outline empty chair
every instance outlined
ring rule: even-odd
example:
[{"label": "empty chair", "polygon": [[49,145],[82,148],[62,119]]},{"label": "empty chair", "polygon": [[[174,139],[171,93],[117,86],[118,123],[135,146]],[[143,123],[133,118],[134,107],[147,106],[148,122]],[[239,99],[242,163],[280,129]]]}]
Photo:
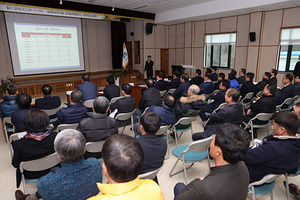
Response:
[{"label": "empty chair", "polygon": [[[294,99],[292,98],[289,98],[285,99],[283,103],[277,106],[276,107],[276,112],[282,111],[285,110],[290,110],[291,108],[291,106],[294,101]],[[287,108],[282,108],[282,106],[287,106]]]},{"label": "empty chair", "polygon": [[[193,135],[192,121],[195,121],[196,120],[196,116],[193,117],[185,117],[181,118],[171,127],[171,131],[174,132],[175,139],[176,143],[176,147],[178,145],[178,141],[177,141],[181,136],[183,132],[190,130]],[[188,126],[187,128],[181,129],[175,127],[179,125]],[[181,135],[179,136],[178,136],[177,132],[181,132]]]},{"label": "empty chair", "polygon": [[39,159],[29,161],[25,161],[20,163],[20,169],[22,180],[23,187],[26,194],[28,194],[26,183],[35,183],[39,180],[37,179],[26,179],[24,175],[24,170],[28,171],[32,171],[32,172],[36,171],[40,171],[44,170],[49,169],[57,165],[60,161],[58,158],[56,153],[54,153]]},{"label": "empty chair", "polygon": [[78,125],[78,123],[73,123],[75,124],[62,124],[58,125],[57,130],[59,132],[66,129],[77,129]]},{"label": "empty chair", "polygon": [[[135,111],[134,109],[133,111],[126,113],[119,113],[115,118],[115,120],[125,121],[129,119],[131,119],[131,130],[133,130],[133,115]],[[122,134],[126,126],[123,126],[123,128],[121,132]]]},{"label": "empty chair", "polygon": [[[3,123],[5,138],[6,141],[9,145],[9,136],[8,138],[9,133],[13,133],[14,131],[14,127],[11,121],[11,117],[7,117],[3,118]],[[12,127],[9,127],[8,124],[11,124]]]},{"label": "empty chair", "polygon": [[88,100],[84,102],[84,106],[86,106],[88,108],[92,109],[93,105],[94,99],[89,99],[91,100]]},{"label": "empty chair", "polygon": [[275,180],[282,175],[269,174],[265,176],[260,180],[249,184],[249,190],[252,194],[252,199],[255,200],[255,195],[265,195],[270,193],[271,200],[273,200],[273,189],[275,185]]},{"label": "empty chair", "polygon": [[[188,145],[183,145],[179,146],[172,150],[173,155],[177,157],[177,159],[169,174],[170,177],[184,171],[185,184],[186,183],[187,185],[187,177],[186,170],[192,167],[194,163],[203,160],[208,157],[209,154],[208,149],[213,138],[213,136],[209,136],[211,137],[207,138],[193,142]],[[180,170],[174,173],[172,173],[180,159],[183,163],[183,170]],[[192,164],[188,167],[186,167],[186,162],[192,162]],[[210,162],[207,158],[209,170],[210,168]]]}]

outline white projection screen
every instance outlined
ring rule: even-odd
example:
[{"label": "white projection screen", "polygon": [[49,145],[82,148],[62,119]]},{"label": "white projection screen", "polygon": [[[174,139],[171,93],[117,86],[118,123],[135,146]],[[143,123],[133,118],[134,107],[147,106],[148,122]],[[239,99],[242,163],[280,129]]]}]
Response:
[{"label": "white projection screen", "polygon": [[6,25],[12,59],[13,69],[15,76],[39,74],[65,72],[78,71],[82,71],[85,69],[84,65],[83,50],[81,26],[81,19],[54,17],[47,16],[9,13],[5,13]]}]

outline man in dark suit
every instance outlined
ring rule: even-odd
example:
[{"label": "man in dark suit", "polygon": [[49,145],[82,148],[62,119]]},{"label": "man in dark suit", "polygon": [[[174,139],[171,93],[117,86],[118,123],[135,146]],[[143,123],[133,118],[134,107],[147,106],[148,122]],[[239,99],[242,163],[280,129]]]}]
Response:
[{"label": "man in dark suit", "polygon": [[294,78],[295,78],[295,85],[300,85],[300,82],[298,81],[296,83],[296,79],[297,80],[299,80],[300,78],[300,54],[298,60],[299,58],[299,60],[296,64],[293,72]]},{"label": "man in dark suit", "polygon": [[236,80],[239,82],[239,84],[243,84],[247,81],[245,79],[246,69],[242,68],[241,69],[239,72],[240,77]]},{"label": "man in dark suit", "polygon": [[220,91],[209,98],[213,100],[214,101],[203,108],[201,109],[200,116],[202,120],[202,121],[206,121],[208,118],[205,113],[208,112],[208,113],[212,113],[215,109],[219,107],[219,105],[225,102],[225,95],[226,91],[230,88],[230,81],[226,80],[222,80],[220,85],[219,88],[222,91]]},{"label": "man in dark suit", "polygon": [[35,100],[35,108],[43,109],[47,110],[48,109],[53,109],[58,107],[62,105],[61,104],[60,97],[58,96],[51,96],[52,94],[52,87],[49,85],[47,84],[42,86],[42,92],[44,95],[44,97],[43,98],[39,98]]},{"label": "man in dark suit", "polygon": [[[125,82],[122,86],[122,91],[123,98],[118,99],[118,100],[110,105],[110,110],[113,111],[116,109],[118,109],[117,113],[114,115],[116,116],[120,113],[127,113],[132,111],[135,109],[136,99],[131,96],[132,87],[130,84],[126,83]],[[131,119],[124,121],[117,120],[117,125],[118,127],[127,125],[131,124]]]},{"label": "man in dark suit", "polygon": [[[161,124],[161,120],[159,116],[155,113],[151,112],[145,112],[147,113],[143,114],[140,120],[140,130],[142,135],[137,139],[139,142],[143,150],[144,154],[144,162],[143,167],[141,171],[141,174],[155,170],[159,168],[163,165],[164,160],[167,149],[167,145],[166,141],[162,138],[156,136],[155,134],[159,129]],[[155,176],[154,180],[157,182],[157,178]]]},{"label": "man in dark suit", "polygon": [[295,96],[295,89],[293,83],[292,85],[293,77],[291,74],[285,74],[282,80],[282,82],[284,85],[284,86],[281,90],[281,92],[283,96],[284,100],[288,98],[291,98]]},{"label": "man in dark suit", "polygon": [[152,105],[158,105],[162,103],[162,98],[161,100],[160,92],[156,89],[154,87],[154,82],[152,79],[148,79],[146,82],[146,89],[142,94],[142,96],[139,103],[139,108],[142,113],[146,108],[151,106]]},{"label": "man in dark suit", "polygon": [[169,84],[165,81],[164,80],[164,76],[162,72],[160,72],[156,77],[155,88],[160,91],[161,91],[167,90],[167,86]]},{"label": "man in dark suit", "polygon": [[196,199],[215,200],[239,200],[247,198],[249,179],[247,168],[242,161],[248,150],[250,142],[248,137],[244,130],[237,126],[232,124],[225,124],[220,126],[216,132],[210,145],[210,156],[214,159],[216,167],[211,168],[211,172],[203,179],[196,179],[194,180],[186,186],[182,183],[177,183],[174,188],[175,200],[192,200]]},{"label": "man in dark suit", "polygon": [[32,99],[30,95],[23,93],[19,94],[18,93],[16,100],[16,104],[21,108],[13,113],[12,112],[11,119],[12,123],[15,127],[15,133],[25,131],[25,129],[23,126],[22,122],[27,113],[31,110],[32,110],[31,105],[31,103]]},{"label": "man in dark suit", "polygon": [[188,82],[192,85],[193,84],[198,85],[198,86],[204,82],[204,78],[202,76],[201,78],[201,73],[202,73],[200,69],[196,69],[195,77],[194,77]]},{"label": "man in dark suit", "polygon": [[112,76],[108,76],[110,77],[107,77],[107,82],[108,86],[104,89],[103,93],[103,97],[104,95],[108,100],[109,102],[112,98],[117,97],[121,96],[120,95],[120,88],[114,84],[114,78]]},{"label": "man in dark suit", "polygon": [[175,101],[179,100],[182,95],[183,97],[183,94],[187,94],[188,88],[190,87],[190,83],[188,82],[189,78],[189,75],[187,74],[182,74],[180,81],[181,83],[178,88],[174,91],[173,96],[175,99]]},{"label": "man in dark suit", "polygon": [[269,72],[265,72],[263,75],[263,77],[262,81],[259,82],[255,85],[256,89],[255,87],[255,91],[254,95],[256,95],[256,94],[264,89],[265,85],[269,83],[271,75]]},{"label": "man in dark suit", "polygon": [[213,66],[211,68],[212,71],[211,76],[211,81],[217,81],[218,77],[218,74],[216,73],[217,69],[217,67]]},{"label": "man in dark suit", "polygon": [[278,71],[275,69],[271,69],[270,73],[271,75],[270,82],[272,82],[276,84],[277,84],[277,76],[276,78]]},{"label": "man in dark suit", "polygon": [[206,72],[204,76],[204,83],[203,83],[199,85],[200,91],[199,95],[200,94],[211,94],[213,92],[214,88],[214,84],[212,83],[211,74],[207,72]]},{"label": "man in dark suit", "polygon": [[6,95],[2,97],[3,101],[0,104],[0,117],[7,117],[11,116],[12,113],[19,109],[19,108],[16,103],[16,98],[18,93],[18,89],[16,85],[14,84],[9,84],[7,87],[6,91]]},{"label": "man in dark suit", "polygon": [[151,59],[151,55],[148,55],[147,60],[145,63],[145,68],[143,72],[144,75],[145,71],[147,72],[147,79],[152,79],[153,77],[153,67],[154,63]]},{"label": "man in dark suit", "polygon": [[90,76],[88,74],[84,74],[83,76],[82,74],[82,84],[78,85],[77,88],[83,95],[83,102],[87,101],[85,100],[95,99],[97,96],[97,87],[95,83],[90,82]]},{"label": "man in dark suit", "polygon": [[247,74],[246,72],[245,81],[245,82],[240,89],[240,92],[243,99],[246,95],[247,94],[251,92],[254,92],[255,90],[255,85],[253,83],[254,73],[250,72],[248,72]]},{"label": "man in dark suit", "polygon": [[179,87],[180,83],[179,72],[176,70],[173,74],[173,79],[169,82],[168,86],[169,84],[169,89],[177,89]]},{"label": "man in dark suit", "polygon": [[194,133],[192,136],[193,141],[209,137],[213,134],[214,134],[217,129],[221,124],[228,123],[232,123],[238,125],[240,125],[242,121],[243,112],[242,108],[237,102],[239,98],[240,94],[238,90],[234,88],[229,88],[231,89],[228,89],[225,95],[225,101],[228,105],[224,108],[220,110],[216,113],[211,115],[208,122],[213,123],[213,124],[205,126],[204,128],[204,132]]}]

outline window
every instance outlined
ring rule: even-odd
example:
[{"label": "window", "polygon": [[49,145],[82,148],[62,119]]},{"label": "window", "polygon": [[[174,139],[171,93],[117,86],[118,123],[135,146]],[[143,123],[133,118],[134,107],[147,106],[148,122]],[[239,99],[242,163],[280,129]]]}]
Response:
[{"label": "window", "polygon": [[292,72],[294,69],[296,63],[297,63],[300,53],[300,28],[295,28],[291,29],[282,29],[281,34],[281,39],[279,51],[278,62],[278,71],[287,72]]},{"label": "window", "polygon": [[233,68],[234,66],[235,45],[236,39],[236,33],[232,33],[228,34],[222,34],[206,35],[205,42],[206,40],[205,53],[205,66],[208,67],[213,67],[211,66],[226,68]]}]

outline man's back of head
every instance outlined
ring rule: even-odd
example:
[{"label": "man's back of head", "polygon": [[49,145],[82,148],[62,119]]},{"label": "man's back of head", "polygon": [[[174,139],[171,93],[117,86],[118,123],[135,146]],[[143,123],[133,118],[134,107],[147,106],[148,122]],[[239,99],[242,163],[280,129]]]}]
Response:
[{"label": "man's back of head", "polygon": [[104,114],[108,111],[109,103],[108,99],[106,97],[100,96],[96,98],[93,102],[93,109],[95,113],[100,114]]},{"label": "man's back of head", "polygon": [[269,80],[270,80],[271,76],[271,73],[269,72],[265,72],[264,74],[266,79]]},{"label": "man's back of head", "polygon": [[57,135],[54,142],[54,148],[57,153],[57,154],[62,161],[70,163],[78,161],[82,159],[83,159],[85,152],[85,145],[86,141],[83,135],[83,134],[76,130],[72,129],[66,129],[57,134]]},{"label": "man's back of head", "polygon": [[271,74],[275,76],[276,77],[278,73],[278,70],[276,69],[271,69]]},{"label": "man's back of head", "polygon": [[[295,136],[296,132],[297,134],[298,129],[300,126],[300,121],[295,113],[294,113],[290,111],[281,111],[273,115],[273,118],[273,126],[274,134],[280,136]],[[275,124],[276,122],[276,126]]]},{"label": "man's back of head", "polygon": [[21,93],[17,95],[16,102],[21,109],[26,109],[30,108],[32,99],[30,95],[23,93]]},{"label": "man's back of head", "polygon": [[227,90],[226,95],[225,96],[227,96],[228,98],[225,97],[225,99],[228,104],[229,102],[227,102],[229,97],[231,99],[231,103],[237,103],[239,99],[240,96],[240,92],[236,88],[231,88]]},{"label": "man's back of head", "polygon": [[223,87],[224,85],[225,90],[228,90],[230,87],[230,81],[226,79],[225,79],[221,81],[222,85]]},{"label": "man's back of head", "polygon": [[221,73],[218,74],[218,77],[221,77],[217,80],[224,80],[225,78],[225,74],[221,72]]},{"label": "man's back of head", "polygon": [[254,74],[255,73],[249,72],[245,74],[247,75],[246,76],[249,80],[249,81],[253,82]]},{"label": "man's back of head", "polygon": [[263,92],[264,95],[268,95],[265,93],[269,93],[269,95],[275,95],[277,88],[276,84],[272,82],[271,82],[267,84],[264,89]]},{"label": "man's back of head", "polygon": [[83,74],[82,76],[82,80],[85,81],[89,81],[90,80],[90,76],[87,74]]},{"label": "man's back of head", "polygon": [[[144,159],[144,155],[141,147],[139,143],[135,138],[122,134],[117,134],[109,137],[104,144],[102,151],[104,167],[104,174],[109,176],[114,182],[119,183],[124,183],[133,180],[137,178],[142,168]],[[110,184],[110,180],[108,177],[109,182]],[[107,175],[105,169],[106,167]]]},{"label": "man's back of head", "polygon": [[205,81],[211,81],[211,74],[212,73],[206,72],[204,76]]},{"label": "man's back of head", "polygon": [[146,82],[147,87],[149,88],[154,87],[154,81],[151,79],[147,79]]},{"label": "man's back of head", "polygon": [[196,72],[197,76],[201,76],[202,72],[201,69],[196,69]]},{"label": "man's back of head", "polygon": [[161,79],[165,78],[164,77],[164,75],[161,71],[159,74],[158,72],[158,77]]},{"label": "man's back of head", "polygon": [[190,91],[190,95],[198,95],[200,91],[200,88],[196,85],[194,84],[190,86],[188,90]]},{"label": "man's back of head", "polygon": [[181,79],[185,82],[187,82],[189,79],[189,75],[185,73],[186,74],[182,74]]},{"label": "man's back of head", "polygon": [[6,90],[9,95],[16,95],[18,90],[17,86],[15,84],[12,84],[8,85]]},{"label": "man's back of head", "polygon": [[173,74],[175,78],[179,78],[179,74],[178,70],[175,70],[173,73]]},{"label": "man's back of head", "polygon": [[284,77],[286,81],[286,84],[290,84],[293,80],[293,75],[289,73],[287,74],[285,74]]},{"label": "man's back of head", "polygon": [[73,92],[72,90],[71,97],[71,102],[75,103],[73,104],[78,104],[82,101],[83,97],[82,93],[80,93],[82,92],[78,90],[74,90]]},{"label": "man's back of head", "polygon": [[123,90],[126,95],[130,95],[132,90],[132,86],[130,84],[126,83],[122,84],[122,92]]},{"label": "man's back of head", "polygon": [[175,100],[173,96],[172,95],[169,95],[165,96],[163,100],[164,104],[171,108],[173,108],[175,104]]},{"label": "man's back of head", "polygon": [[52,91],[52,87],[50,85],[46,84],[42,86],[42,93],[46,96],[47,96],[51,95]]},{"label": "man's back of head", "polygon": [[108,76],[107,79],[107,83],[110,85],[114,84],[114,80],[113,76]]},{"label": "man's back of head", "polygon": [[245,68],[241,68],[240,72],[243,73],[240,75],[245,75],[246,73],[246,69]]},{"label": "man's back of head", "polygon": [[143,131],[144,132],[149,135],[154,135],[159,129],[161,124],[161,120],[160,116],[153,112],[147,112],[143,114],[140,119],[140,124],[142,127],[144,131],[141,130],[141,131],[143,135]]}]

